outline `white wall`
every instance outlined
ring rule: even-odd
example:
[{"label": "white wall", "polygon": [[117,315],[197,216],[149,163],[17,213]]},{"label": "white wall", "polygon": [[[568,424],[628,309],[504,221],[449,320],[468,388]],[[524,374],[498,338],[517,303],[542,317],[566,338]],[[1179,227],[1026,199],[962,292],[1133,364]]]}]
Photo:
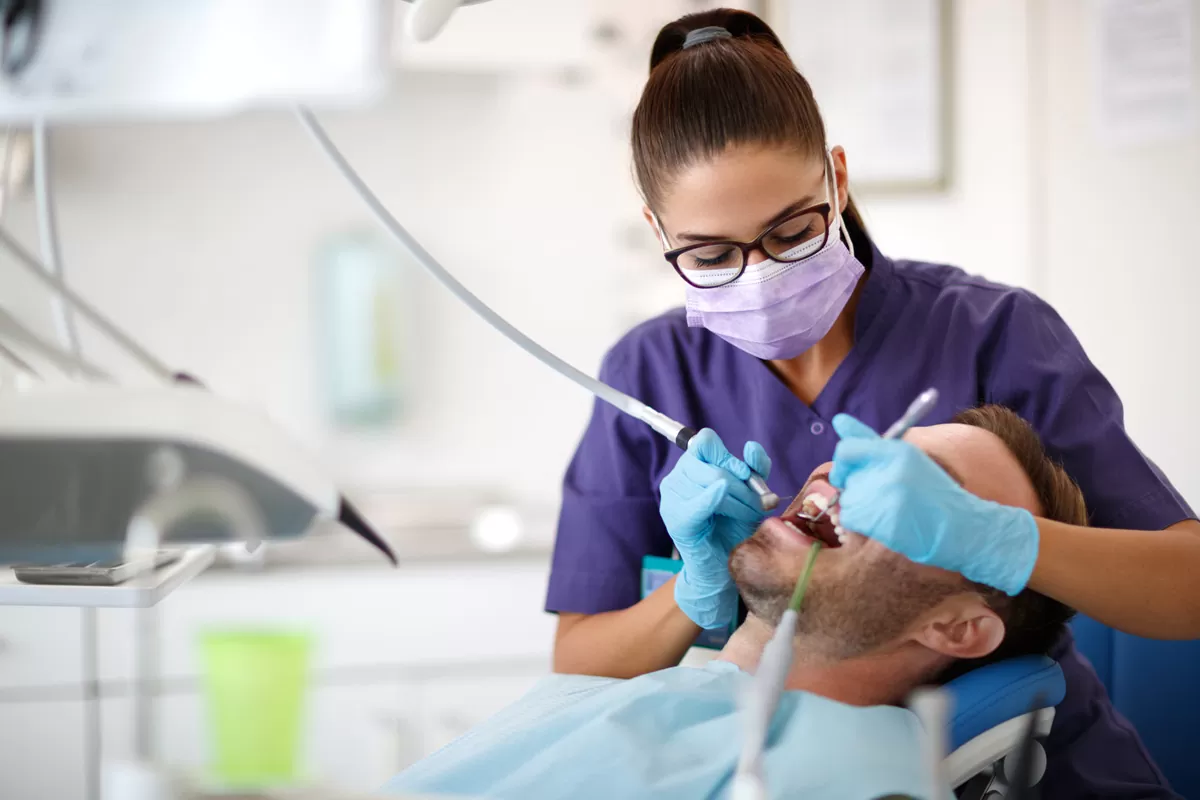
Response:
[{"label": "white wall", "polygon": [[[1046,209],[1044,264],[1040,287],[1076,332],[1091,357],[1112,381],[1124,401],[1128,428],[1136,441],[1155,460],[1194,507],[1200,507],[1200,430],[1194,422],[1200,388],[1200,324],[1196,312],[1200,291],[1200,258],[1197,254],[1197,223],[1200,218],[1200,134],[1121,147],[1109,146],[1095,123],[1096,79],[1090,9],[1094,5],[1083,0],[1060,0],[1045,4],[1034,19],[1036,37],[1045,43],[1044,107],[1038,109],[1038,129],[1046,170],[1035,202]],[[1193,48],[1200,42],[1200,4],[1193,2]],[[1193,57],[1194,85],[1200,94],[1200,57]]]},{"label": "white wall", "polygon": [[[882,251],[889,256],[951,263],[996,281],[1028,286],[1032,259],[1027,212],[1031,176],[1029,164],[1029,103],[1025,4],[1008,0],[972,0],[953,3],[953,58],[952,129],[953,150],[950,189],[945,192],[888,196],[860,195],[858,199],[867,224]],[[847,155],[853,182],[853,153]]]},{"label": "white wall", "polygon": [[[1129,432],[1194,506],[1200,505],[1200,430],[1190,422],[1200,390],[1200,327],[1195,310],[1200,291],[1200,257],[1196,257],[1195,226],[1200,214],[1200,135],[1117,148],[1106,143],[1095,124],[1096,66],[1090,3],[1083,0],[1020,3],[1009,0],[973,0],[955,3],[955,163],[953,188],[942,196],[861,197],[870,229],[886,254],[946,261],[995,280],[1030,287],[1055,305],[1123,399]],[[1193,2],[1193,42],[1200,42],[1200,10]],[[1200,58],[1195,58],[1196,86],[1200,88]]]}]

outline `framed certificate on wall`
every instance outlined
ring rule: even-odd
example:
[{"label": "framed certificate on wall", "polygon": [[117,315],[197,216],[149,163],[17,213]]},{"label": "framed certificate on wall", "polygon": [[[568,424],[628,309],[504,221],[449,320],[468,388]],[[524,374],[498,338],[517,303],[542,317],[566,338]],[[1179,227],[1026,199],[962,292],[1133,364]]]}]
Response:
[{"label": "framed certificate on wall", "polygon": [[943,190],[950,184],[952,159],[952,25],[950,0],[840,0],[834,3],[811,0],[771,0],[766,4],[767,20],[782,39],[799,70],[810,81],[826,125],[829,145],[845,147],[853,188],[868,193],[884,193]]}]

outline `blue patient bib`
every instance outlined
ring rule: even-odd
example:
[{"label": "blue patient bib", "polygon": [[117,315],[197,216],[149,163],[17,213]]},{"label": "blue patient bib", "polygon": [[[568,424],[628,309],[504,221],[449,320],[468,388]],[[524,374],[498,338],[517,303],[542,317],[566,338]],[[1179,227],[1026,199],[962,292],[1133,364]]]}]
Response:
[{"label": "blue patient bib", "polygon": [[[715,661],[702,668],[676,667],[628,680],[556,675],[544,680],[524,698],[433,755],[407,769],[386,785],[385,792],[496,798],[500,800],[682,798],[725,797],[734,773],[743,739],[743,718],[737,713],[736,696],[751,677],[730,663]],[[912,713],[899,707],[853,707],[804,692],[786,692],[773,722],[764,764],[770,797],[867,800],[893,794],[930,799],[921,748],[919,721]]]}]

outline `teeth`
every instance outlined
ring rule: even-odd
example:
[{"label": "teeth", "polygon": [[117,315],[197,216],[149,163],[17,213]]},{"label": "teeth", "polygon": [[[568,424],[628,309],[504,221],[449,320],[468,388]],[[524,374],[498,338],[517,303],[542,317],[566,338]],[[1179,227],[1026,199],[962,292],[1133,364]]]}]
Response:
[{"label": "teeth", "polygon": [[822,495],[818,493],[813,493],[804,498],[804,504],[811,504],[821,511],[825,511],[828,507],[829,503],[827,499]]},{"label": "teeth", "polygon": [[836,527],[840,522],[840,506],[836,506],[829,510],[829,517]]},{"label": "teeth", "polygon": [[784,521],[784,524],[789,528],[798,534],[804,535],[800,528],[790,521]]}]

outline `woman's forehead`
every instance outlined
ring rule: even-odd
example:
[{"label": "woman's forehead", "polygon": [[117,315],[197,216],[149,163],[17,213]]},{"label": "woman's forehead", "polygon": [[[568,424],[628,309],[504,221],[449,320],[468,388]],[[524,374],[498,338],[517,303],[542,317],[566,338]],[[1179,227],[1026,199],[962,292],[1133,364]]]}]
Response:
[{"label": "woman's forehead", "polygon": [[813,204],[825,201],[823,189],[825,169],[824,160],[785,148],[753,146],[733,146],[718,154],[685,167],[675,176],[656,211],[663,226],[673,235],[683,232],[743,239],[756,237],[781,210],[813,194]]}]

